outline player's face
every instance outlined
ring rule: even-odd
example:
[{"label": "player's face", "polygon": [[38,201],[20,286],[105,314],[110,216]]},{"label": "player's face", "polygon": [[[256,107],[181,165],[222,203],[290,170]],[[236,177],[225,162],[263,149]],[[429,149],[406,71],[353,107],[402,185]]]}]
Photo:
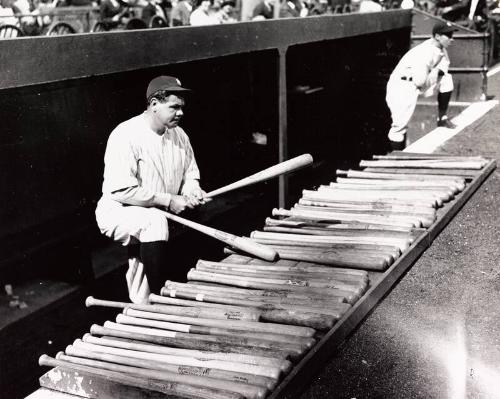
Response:
[{"label": "player's face", "polygon": [[165,102],[157,102],[155,105],[156,115],[158,119],[162,125],[168,128],[172,128],[177,127],[183,115],[183,108],[185,103],[184,99],[175,95],[170,95]]},{"label": "player's face", "polygon": [[453,33],[446,33],[448,34],[444,34],[436,35],[436,38],[443,48],[448,48],[449,46],[453,41]]}]

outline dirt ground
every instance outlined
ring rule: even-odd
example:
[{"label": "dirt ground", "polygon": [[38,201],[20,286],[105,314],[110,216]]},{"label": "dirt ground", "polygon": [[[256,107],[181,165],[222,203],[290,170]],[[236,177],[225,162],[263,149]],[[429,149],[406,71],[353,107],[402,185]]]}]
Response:
[{"label": "dirt ground", "polygon": [[[300,399],[325,398],[458,398],[500,398],[500,294],[500,172],[497,168],[408,272],[343,345],[317,378],[304,392]],[[500,111],[498,106],[467,128],[436,151],[460,155],[480,155],[499,160],[500,152]],[[498,74],[489,80],[491,94],[500,93],[500,78]]]}]

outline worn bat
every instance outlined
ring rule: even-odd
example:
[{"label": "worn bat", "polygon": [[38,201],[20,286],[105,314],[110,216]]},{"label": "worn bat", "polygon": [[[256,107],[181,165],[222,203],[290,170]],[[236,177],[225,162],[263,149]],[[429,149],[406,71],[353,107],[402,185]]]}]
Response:
[{"label": "worn bat", "polygon": [[255,184],[256,183],[265,181],[273,178],[293,171],[307,166],[312,164],[313,160],[312,156],[309,154],[304,154],[265,169],[257,173],[220,188],[212,191],[206,194],[205,197],[212,198],[218,195],[243,187]]}]

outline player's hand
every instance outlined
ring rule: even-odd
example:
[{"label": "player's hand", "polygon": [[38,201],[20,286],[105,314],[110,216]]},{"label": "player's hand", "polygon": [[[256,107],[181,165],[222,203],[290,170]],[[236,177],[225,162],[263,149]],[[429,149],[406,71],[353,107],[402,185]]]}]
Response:
[{"label": "player's hand", "polygon": [[206,197],[206,192],[201,189],[202,188],[196,187],[190,192],[189,197],[188,195],[189,200],[193,206],[198,206],[205,203],[210,201],[212,199]]},{"label": "player's hand", "polygon": [[188,197],[180,195],[172,195],[171,198],[169,206],[169,210],[173,212],[174,214],[178,214],[182,212],[186,209],[192,209],[195,207],[194,206]]}]

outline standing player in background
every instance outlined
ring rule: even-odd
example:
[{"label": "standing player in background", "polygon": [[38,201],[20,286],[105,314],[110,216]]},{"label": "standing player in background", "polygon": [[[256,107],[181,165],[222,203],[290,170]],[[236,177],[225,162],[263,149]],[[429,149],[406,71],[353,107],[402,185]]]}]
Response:
[{"label": "standing player in background", "polygon": [[[159,76],[151,81],[147,89],[147,109],[143,113],[120,124],[112,131],[108,140],[104,160],[105,165],[102,196],[97,205],[96,214],[97,223],[102,233],[129,248],[129,268],[126,276],[130,299],[136,303],[146,302],[150,292],[158,294],[165,280],[165,268],[176,266],[168,263],[167,243],[169,236],[168,222],[162,208],[177,214],[188,208],[191,209],[203,203],[204,194],[199,185],[200,175],[188,136],[178,125],[183,113],[184,99],[188,89],[182,87],[179,80],[170,76]],[[170,274],[176,271],[171,269]]]},{"label": "standing player in background", "polygon": [[432,32],[432,37],[408,51],[399,62],[392,73],[387,85],[386,101],[391,113],[392,124],[388,134],[392,149],[399,150],[405,148],[407,126],[414,112],[419,94],[429,97],[438,89],[438,112],[437,127],[453,128],[457,127],[448,119],[447,111],[453,89],[452,77],[448,72],[450,61],[446,50],[453,40],[453,33],[457,29],[449,22],[438,21],[434,26]]}]

